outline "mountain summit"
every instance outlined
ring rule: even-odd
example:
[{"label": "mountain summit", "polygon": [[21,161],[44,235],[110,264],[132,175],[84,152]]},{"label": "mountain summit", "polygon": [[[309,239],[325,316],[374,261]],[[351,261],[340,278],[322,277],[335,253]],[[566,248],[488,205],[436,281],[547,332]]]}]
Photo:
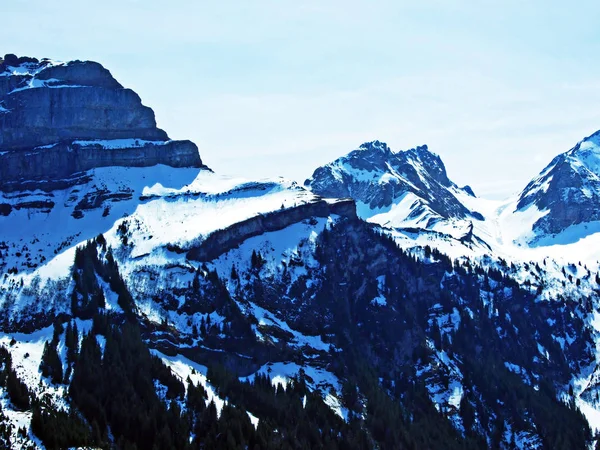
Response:
[{"label": "mountain summit", "polygon": [[446,219],[473,219],[482,220],[482,216],[477,212],[469,210],[456,197],[456,192],[474,196],[470,187],[460,188],[448,178],[445,167],[440,157],[430,151],[426,145],[403,151],[394,152],[384,143],[377,140],[362,144],[359,148],[340,158],[315,170],[312,176],[304,184],[314,192],[325,197],[353,197],[358,203],[360,216],[368,218],[378,215],[386,215],[384,221],[393,226],[408,225],[420,228],[429,228]]},{"label": "mountain summit", "polygon": [[140,97],[133,90],[124,88],[101,64],[89,61],[56,62],[49,59],[38,59],[9,54],[0,60],[0,178],[0,188],[7,190],[12,185],[21,181],[62,179],[77,173],[95,168],[111,166],[145,167],[160,164],[176,167],[203,167],[196,145],[189,141],[171,141],[166,133],[157,127],[153,111],[142,104]]}]

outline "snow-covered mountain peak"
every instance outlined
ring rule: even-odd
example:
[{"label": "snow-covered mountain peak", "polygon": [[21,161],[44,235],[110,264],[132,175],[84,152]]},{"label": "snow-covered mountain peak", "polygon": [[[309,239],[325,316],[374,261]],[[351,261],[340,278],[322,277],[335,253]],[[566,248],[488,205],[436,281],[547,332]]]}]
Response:
[{"label": "snow-covered mountain peak", "polygon": [[[304,184],[314,192],[322,196],[339,198],[350,197],[357,201],[360,215],[366,219],[393,227],[411,227],[431,229],[448,220],[482,220],[482,215],[468,209],[458,200],[455,194],[462,192],[448,177],[442,160],[425,145],[407,150],[394,152],[386,144],[379,141],[373,141],[361,145],[358,149],[328,164],[317,169]],[[469,196],[473,192],[465,191]]]},{"label": "snow-covered mountain peak", "polygon": [[570,151],[558,156],[535,178],[519,196],[500,201],[494,201],[478,198],[469,186],[460,188],[449,179],[443,161],[426,146],[395,152],[377,141],[360,146],[362,150],[356,150],[316,170],[311,178],[305,183],[313,192],[330,197],[350,197],[356,200],[359,216],[368,221],[396,231],[404,245],[431,245],[455,256],[479,256],[494,254],[508,260],[538,260],[550,254],[559,255],[562,247],[548,248],[555,244],[577,244],[569,249],[575,254],[568,260],[596,260],[587,249],[592,241],[586,238],[600,229],[591,222],[600,220],[597,206],[600,201],[599,155],[600,132],[585,139]]},{"label": "snow-covered mountain peak", "polygon": [[389,152],[390,150],[387,144],[378,140],[373,140],[375,141],[366,142],[360,145],[361,146],[357,149],[359,150],[368,151],[374,151]]},{"label": "snow-covered mountain peak", "polygon": [[600,220],[600,209],[598,205],[600,201],[600,132],[596,132],[578,143],[570,150],[557,156],[526,187],[519,196],[516,211],[523,211],[533,207],[540,211],[540,217],[532,226],[533,233],[530,243],[536,245],[559,243],[563,244],[575,242],[594,232],[597,228],[591,224]]},{"label": "snow-covered mountain peak", "polygon": [[448,178],[445,167],[440,157],[436,154],[430,151],[427,145],[422,145],[405,151],[407,158],[411,159],[415,162],[412,164],[419,164],[432,176],[439,182],[446,187],[450,187],[455,185]]}]

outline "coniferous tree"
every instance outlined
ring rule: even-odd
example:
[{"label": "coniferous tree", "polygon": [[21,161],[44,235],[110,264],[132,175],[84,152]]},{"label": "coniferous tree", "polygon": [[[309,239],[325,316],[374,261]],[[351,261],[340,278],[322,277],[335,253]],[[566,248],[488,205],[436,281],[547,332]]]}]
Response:
[{"label": "coniferous tree", "polygon": [[52,382],[56,384],[62,383],[63,379],[63,371],[62,362],[57,350],[56,344],[54,340],[45,343],[40,365],[40,369],[43,376],[51,378]]}]

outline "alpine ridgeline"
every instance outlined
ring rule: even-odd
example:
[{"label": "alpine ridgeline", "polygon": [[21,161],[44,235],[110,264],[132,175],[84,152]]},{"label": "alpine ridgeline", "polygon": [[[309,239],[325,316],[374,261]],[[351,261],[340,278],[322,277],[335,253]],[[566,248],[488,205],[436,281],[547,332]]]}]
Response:
[{"label": "alpine ridgeline", "polygon": [[[193,143],[171,141],[155,125],[153,113],[96,62],[60,63],[6,55],[1,66],[0,177],[0,448],[55,448],[376,449],[585,448],[593,443],[599,404],[598,264],[590,261],[568,262],[547,255],[549,247],[520,246],[522,234],[499,234],[498,227],[520,217],[516,207],[489,204],[451,182],[439,157],[422,147],[397,154],[377,140],[317,171],[305,187],[280,179],[252,181],[221,176],[204,167]],[[4,164],[13,164],[17,172],[5,171]]]},{"label": "alpine ridgeline", "polygon": [[384,143],[377,141],[366,143],[347,155],[316,169],[305,185],[319,195],[351,198],[357,201],[359,216],[370,222],[408,233],[412,230],[421,234],[410,236],[420,242],[433,237],[435,241],[453,240],[480,253],[494,253],[509,257],[529,248],[576,244],[579,251],[590,244],[585,238],[600,231],[600,207],[600,131],[579,142],[573,149],[558,156],[516,196],[500,201],[493,201],[477,198],[469,186],[460,188],[449,179],[441,159],[424,146],[405,151],[394,152]]}]

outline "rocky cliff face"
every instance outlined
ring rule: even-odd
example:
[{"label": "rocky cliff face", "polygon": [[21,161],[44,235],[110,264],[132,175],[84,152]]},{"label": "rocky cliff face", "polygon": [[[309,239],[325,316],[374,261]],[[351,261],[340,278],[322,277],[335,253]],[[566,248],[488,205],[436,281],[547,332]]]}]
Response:
[{"label": "rocky cliff face", "polygon": [[57,143],[53,145],[38,147],[24,151],[3,152],[0,156],[0,188],[6,192],[22,189],[38,188],[46,191],[55,189],[57,180],[63,181],[77,173],[101,167],[145,167],[162,164],[174,167],[202,167],[196,146],[191,141],[146,141],[134,139],[111,141],[77,141]]},{"label": "rocky cliff face", "polygon": [[134,91],[122,87],[105,68],[96,62],[80,61],[65,63],[6,55],[0,66],[0,172],[0,185],[22,180],[49,179],[68,176],[72,173],[109,165],[146,166],[162,164],[178,167],[203,167],[197,147],[189,141],[170,141],[167,134],[157,127],[153,111],[141,103],[141,99]]},{"label": "rocky cliff face", "polygon": [[199,261],[210,261],[238,246],[249,238],[271,232],[281,230],[295,223],[317,217],[325,218],[333,214],[356,220],[356,206],[353,200],[348,200],[331,201],[321,200],[287,209],[280,210],[252,217],[221,230],[216,231],[210,235],[199,245],[189,250],[187,254],[187,259]]},{"label": "rocky cliff face", "polygon": [[[305,185],[319,195],[338,198],[351,197],[365,206],[362,210],[364,216],[370,216],[390,209],[408,199],[410,204],[402,208],[404,213],[402,220],[421,216],[425,219],[421,225],[426,228],[440,220],[454,218],[460,219],[471,218],[481,219],[480,214],[469,210],[453,195],[453,190],[459,189],[448,177],[444,165],[439,156],[429,151],[426,145],[405,151],[393,152],[386,144],[379,141],[374,141],[363,144],[357,149],[331,163],[317,169],[311,178],[305,181]],[[462,191],[473,196],[469,187]]]},{"label": "rocky cliff face", "polygon": [[600,220],[600,210],[598,206],[600,202],[600,131],[584,139],[569,151],[558,156],[535,178],[526,187],[519,196],[517,210],[525,210],[531,207],[536,207],[540,212],[541,217],[534,223],[533,230],[536,234],[536,239],[550,234],[554,235],[560,233],[572,226]]}]

